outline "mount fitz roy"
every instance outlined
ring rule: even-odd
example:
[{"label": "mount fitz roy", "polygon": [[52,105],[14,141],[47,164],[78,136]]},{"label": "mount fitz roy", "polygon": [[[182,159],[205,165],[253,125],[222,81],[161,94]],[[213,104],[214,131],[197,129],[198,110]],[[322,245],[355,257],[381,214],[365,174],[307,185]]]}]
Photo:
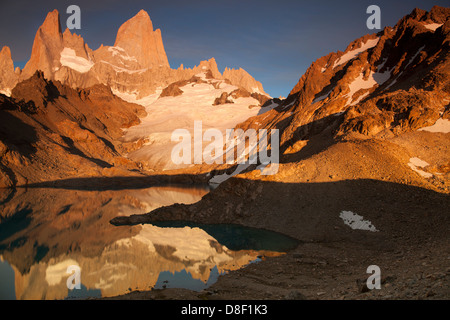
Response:
[{"label": "mount fitz roy", "polygon": [[42,71],[46,79],[58,81],[73,88],[86,88],[98,84],[104,84],[116,91],[134,93],[139,99],[155,92],[157,88],[163,88],[174,82],[188,79],[207,68],[216,79],[227,79],[233,84],[255,93],[266,95],[260,82],[256,81],[243,69],[236,70],[227,68],[223,75],[218,71],[216,62],[213,58],[208,61],[204,61],[198,66],[191,69],[181,66],[177,69],[171,69],[165,51],[160,29],[153,30],[153,25],[147,12],[142,10],[119,28],[114,46],[101,46],[96,50],[92,50],[84,41],[82,37],[72,33],[67,28],[63,33],[61,28],[59,12],[55,10],[48,14],[44,22],[36,33],[30,59],[22,70],[14,68],[9,47],[3,47],[0,56],[0,65],[2,69],[0,76],[0,91],[7,95],[18,82],[28,79],[38,70]]}]

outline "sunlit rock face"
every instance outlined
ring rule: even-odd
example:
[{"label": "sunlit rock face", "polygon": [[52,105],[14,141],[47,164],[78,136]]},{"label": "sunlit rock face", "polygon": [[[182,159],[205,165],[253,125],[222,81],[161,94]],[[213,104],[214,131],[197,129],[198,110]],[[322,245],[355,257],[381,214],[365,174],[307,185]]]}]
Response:
[{"label": "sunlit rock face", "polygon": [[[269,97],[264,91],[262,85],[243,69],[236,70],[227,68],[221,73],[214,58],[201,62],[193,68],[171,68],[164,47],[160,28],[155,30],[148,14],[142,10],[122,25],[118,30],[114,46],[101,46],[94,51],[87,45],[82,37],[67,29],[62,31],[59,12],[55,10],[48,14],[36,33],[30,58],[23,70],[15,70],[9,47],[4,47],[0,53],[0,111],[3,115],[0,121],[13,123],[4,133],[0,133],[0,151],[4,156],[0,162],[0,186],[9,187],[76,176],[123,176],[136,175],[140,168],[152,172],[168,169],[177,169],[170,160],[172,145],[168,133],[190,121],[189,126],[196,120],[205,121],[206,125],[223,129],[225,124],[230,128],[259,112],[260,108]],[[153,119],[126,136],[124,144],[119,140],[126,129],[139,123],[146,114],[143,107],[153,111]],[[177,119],[167,122],[164,128],[154,126],[155,122],[168,117],[175,112]],[[222,103],[213,108],[214,101],[224,92],[228,95],[224,101],[234,103],[231,107]],[[22,141],[16,141],[17,131],[29,133]],[[154,114],[161,105],[165,114]],[[123,100],[141,105],[133,106]],[[153,143],[153,148],[149,151],[148,145]],[[18,119],[9,121],[6,117]]]},{"label": "sunlit rock face", "polygon": [[136,59],[142,67],[147,68],[158,67],[160,66],[169,67],[169,63],[164,48],[160,28],[154,31],[152,23],[147,12],[142,9],[138,14],[126,22],[119,28],[114,46],[121,48],[132,58],[129,59]]},{"label": "sunlit rock face", "polygon": [[[298,141],[307,141],[311,136],[332,127],[337,138],[353,137],[370,138],[401,134],[433,125],[440,118],[447,119],[449,115],[447,104],[450,100],[449,93],[449,65],[450,9],[436,6],[429,11],[415,9],[392,27],[387,27],[377,33],[365,35],[351,42],[344,51],[332,52],[314,61],[291,91],[286,100],[274,101],[278,106],[272,111],[248,121],[245,126],[257,123],[262,127],[275,127],[283,131],[281,144],[293,145]],[[339,121],[337,131],[333,128]]]},{"label": "sunlit rock face", "polygon": [[101,46],[94,51],[85,43],[83,38],[67,29],[62,33],[59,11],[55,10],[48,14],[45,20],[36,33],[30,58],[22,71],[15,72],[11,66],[11,60],[9,48],[5,47],[0,55],[0,64],[5,65],[0,74],[0,92],[9,93],[18,82],[28,79],[38,70],[42,71],[48,80],[57,80],[74,88],[84,88],[99,84],[107,85],[112,89],[124,93],[135,94],[139,99],[155,93],[158,88],[163,88],[174,82],[191,78],[206,66],[211,70],[213,76],[219,79],[226,78],[234,84],[243,87],[250,92],[267,96],[262,87],[261,83],[257,81],[244,70],[226,69],[223,76],[218,70],[214,58],[208,61],[203,61],[196,67],[190,69],[181,66],[177,69],[171,69],[164,47],[161,29],[154,30],[152,22],[147,12],[143,10],[139,11],[136,15],[121,25],[117,33],[114,46]]}]

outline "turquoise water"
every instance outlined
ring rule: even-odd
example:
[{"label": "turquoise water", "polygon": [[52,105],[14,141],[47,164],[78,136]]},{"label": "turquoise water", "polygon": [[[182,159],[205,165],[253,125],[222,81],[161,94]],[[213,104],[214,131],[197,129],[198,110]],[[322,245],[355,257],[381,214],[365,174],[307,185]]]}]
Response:
[{"label": "turquoise water", "polygon": [[279,252],[285,252],[293,249],[298,246],[298,241],[283,234],[268,230],[253,228],[235,224],[201,224],[192,222],[180,221],[166,221],[164,222],[160,222],[152,223],[153,225],[164,228],[177,228],[184,227],[199,228],[204,230],[213,237],[221,244],[232,250],[263,250]]},{"label": "turquoise water", "polygon": [[0,261],[0,299],[5,300],[15,300],[16,297],[15,294],[14,271],[7,261]]}]

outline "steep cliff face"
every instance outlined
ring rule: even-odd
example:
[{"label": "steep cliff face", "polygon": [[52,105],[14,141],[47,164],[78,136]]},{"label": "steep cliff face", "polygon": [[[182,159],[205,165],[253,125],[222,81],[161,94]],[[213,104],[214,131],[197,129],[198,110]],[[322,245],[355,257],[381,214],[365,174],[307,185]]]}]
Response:
[{"label": "steep cliff face", "polygon": [[[164,112],[183,114],[196,113],[198,104],[204,106],[200,101],[208,101],[202,118],[188,117],[193,120],[204,120],[214,113],[223,114],[218,118],[223,119],[224,110],[219,107],[212,110],[214,99],[223,92],[219,85],[227,86],[225,101],[238,102],[226,112],[233,112],[231,124],[236,124],[258,113],[258,108],[249,111],[250,106],[257,107],[263,104],[269,97],[264,91],[261,84],[255,80],[243,69],[235,70],[226,69],[222,76],[214,57],[192,68],[170,68],[159,28],[155,30],[148,14],[142,10],[119,28],[114,46],[102,46],[95,51],[89,48],[82,37],[67,29],[62,33],[59,12],[55,10],[50,12],[36,33],[30,59],[22,72],[15,72],[10,50],[7,46],[0,52],[0,92],[6,95],[1,98],[0,105],[11,109],[3,110],[30,127],[32,134],[25,138],[25,145],[34,151],[25,155],[19,147],[17,154],[9,152],[8,142],[4,146],[2,185],[7,186],[61,177],[89,174],[95,175],[112,174],[116,159],[127,169],[137,165],[121,157],[122,151],[133,152],[146,141],[153,131],[149,130],[137,136],[137,142],[130,138],[124,144],[117,142],[123,134],[122,129],[139,123],[138,117],[145,114],[144,108],[126,103],[116,96],[148,106],[148,101],[162,99],[160,104],[165,106]],[[39,159],[36,163],[51,162],[52,170],[46,170],[27,165],[35,156]],[[204,86],[206,91],[193,92],[187,96],[180,87],[187,86]],[[6,126],[3,130],[2,142],[8,141],[15,133],[16,128]],[[136,157],[150,169],[155,170],[162,167],[146,157]],[[151,154],[170,154],[170,140],[162,153],[155,147]],[[169,107],[167,98],[176,96],[180,98],[173,101]],[[167,132],[177,128],[169,125],[162,131]],[[65,157],[71,160],[55,161]],[[24,114],[20,114],[20,110],[29,110]],[[81,161],[84,165],[77,165],[75,161]],[[187,107],[179,111],[181,104]],[[222,128],[222,122],[214,125]]]},{"label": "steep cliff face", "polygon": [[0,93],[4,94],[9,96],[13,87],[14,87],[17,82],[18,76],[15,72],[14,67],[13,61],[11,57],[11,52],[9,47],[5,46],[0,52]]},{"label": "steep cliff face", "polygon": [[135,58],[143,68],[149,68],[162,66],[165,67],[170,67],[165,51],[163,43],[160,29],[153,30],[153,26],[147,11],[142,10],[135,16],[126,22],[119,28],[114,46],[124,49],[128,54],[130,56]]},{"label": "steep cliff face", "polygon": [[32,76],[36,70],[41,70],[46,77],[50,78],[54,75],[55,69],[59,67],[60,54],[64,47],[63,38],[61,30],[59,11],[54,10],[48,13],[45,20],[36,33],[34,40],[30,59],[25,66],[22,75],[21,79],[26,79]]}]

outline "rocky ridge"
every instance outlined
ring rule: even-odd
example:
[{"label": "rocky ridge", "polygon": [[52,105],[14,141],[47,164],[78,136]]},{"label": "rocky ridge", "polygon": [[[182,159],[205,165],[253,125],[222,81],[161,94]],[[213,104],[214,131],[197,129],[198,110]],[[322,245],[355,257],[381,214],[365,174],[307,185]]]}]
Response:
[{"label": "rocky ridge", "polygon": [[13,89],[10,97],[0,94],[0,155],[0,187],[10,187],[74,177],[105,176],[123,175],[132,176],[138,175],[140,165],[123,157],[124,150],[119,140],[123,134],[123,129],[140,123],[140,118],[146,115],[144,108],[138,105],[128,103],[112,94],[110,89],[102,85],[98,85],[85,89],[72,89],[56,81],[46,80],[42,72],[36,72],[32,77],[20,83]]}]

